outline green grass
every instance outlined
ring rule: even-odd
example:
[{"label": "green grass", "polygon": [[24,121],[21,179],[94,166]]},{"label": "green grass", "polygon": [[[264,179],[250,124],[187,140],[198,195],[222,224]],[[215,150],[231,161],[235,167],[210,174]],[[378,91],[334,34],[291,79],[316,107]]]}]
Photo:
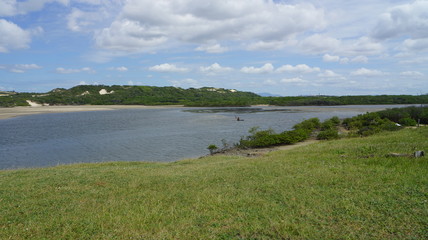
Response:
[{"label": "green grass", "polygon": [[291,150],[273,152],[259,158],[217,156],[165,164],[155,163],[135,163],[119,162],[62,166],[51,168],[0,171],[0,239],[428,239],[428,158],[385,157],[389,152],[410,153],[416,150],[428,150],[428,128],[419,128],[378,134],[370,137],[321,142]]}]

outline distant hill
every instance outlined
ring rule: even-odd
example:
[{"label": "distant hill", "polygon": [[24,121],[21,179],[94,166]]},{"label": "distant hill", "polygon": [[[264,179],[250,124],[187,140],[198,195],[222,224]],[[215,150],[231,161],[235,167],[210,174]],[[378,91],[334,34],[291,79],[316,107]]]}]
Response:
[{"label": "distant hill", "polygon": [[54,89],[46,93],[32,93],[0,92],[0,106],[4,107],[23,106],[29,106],[27,100],[40,104],[59,105],[180,105],[196,107],[211,107],[246,106],[258,104],[264,104],[282,106],[323,106],[346,105],[364,105],[387,104],[428,104],[428,95],[378,95],[374,96],[370,95],[360,96],[303,96],[289,97],[269,96],[272,94],[258,94],[230,89],[208,87],[183,89],[184,88],[172,87],[136,86],[79,85],[69,89],[59,88]]},{"label": "distant hill", "polygon": [[[197,106],[248,106],[257,102],[261,98],[257,94],[249,92],[244,92],[233,89],[216,88],[210,87],[184,89],[175,87],[134,86],[123,86],[115,85],[111,86],[103,85],[80,85],[68,89],[58,88],[46,93],[22,93],[18,94],[12,98],[4,99],[0,98],[0,105],[5,106],[9,106],[26,105],[24,100],[30,100],[41,104],[58,105],[174,105]],[[16,102],[7,101],[12,99]]]}]

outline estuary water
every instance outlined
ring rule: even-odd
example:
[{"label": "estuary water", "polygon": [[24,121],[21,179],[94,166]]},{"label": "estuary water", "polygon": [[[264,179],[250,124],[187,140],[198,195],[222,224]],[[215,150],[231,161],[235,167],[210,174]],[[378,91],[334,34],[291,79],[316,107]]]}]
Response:
[{"label": "estuary water", "polygon": [[[322,120],[335,116],[342,118],[349,117],[364,113],[371,109],[390,108],[395,106],[342,106],[340,107],[262,107],[240,108],[173,108],[151,109],[128,109],[109,111],[77,112],[34,115],[0,120],[0,169],[7,169],[54,166],[64,164],[115,161],[136,161],[169,162],[187,158],[194,158],[208,154],[207,146],[211,144],[222,146],[222,140],[230,144],[238,142],[241,137],[248,135],[248,130],[253,127],[258,126],[262,129],[271,128],[277,132],[289,130],[297,123],[315,116]],[[243,121],[235,121],[238,116]]]}]

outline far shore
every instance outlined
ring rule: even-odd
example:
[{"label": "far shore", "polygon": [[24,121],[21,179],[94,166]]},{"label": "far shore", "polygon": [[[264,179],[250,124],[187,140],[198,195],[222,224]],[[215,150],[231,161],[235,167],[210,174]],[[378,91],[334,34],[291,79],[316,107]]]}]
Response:
[{"label": "far shore", "polygon": [[[151,109],[174,108],[181,108],[185,106],[181,105],[157,105],[153,106],[143,105],[75,105],[64,105],[60,106],[24,106],[8,108],[0,108],[0,120],[5,119],[28,115],[40,114],[55,113],[77,112],[90,111],[104,111],[126,109]],[[388,105],[369,105],[370,107],[349,105],[347,106],[334,106],[334,111],[352,111],[371,112],[380,111],[388,108]],[[328,107],[318,106],[280,106],[258,105],[254,105],[260,107],[279,107],[296,110],[309,111],[313,111],[317,112],[322,111],[331,111],[332,109]]]},{"label": "far shore", "polygon": [[154,109],[169,108],[173,108],[184,107],[181,105],[161,105],[157,106],[135,105],[79,105],[75,106],[69,105],[64,105],[62,106],[27,106],[7,108],[0,108],[0,119],[5,119],[22,116],[29,115],[39,114],[56,113],[77,112],[90,111],[104,111],[126,109]]}]

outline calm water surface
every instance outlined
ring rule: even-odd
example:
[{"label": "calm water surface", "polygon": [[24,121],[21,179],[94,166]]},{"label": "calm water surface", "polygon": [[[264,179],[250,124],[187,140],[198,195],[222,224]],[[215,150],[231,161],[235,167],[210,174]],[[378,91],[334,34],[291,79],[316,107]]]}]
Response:
[{"label": "calm water surface", "polygon": [[[296,111],[286,107],[215,108],[127,109],[122,110],[48,114],[36,115],[0,120],[0,169],[53,166],[62,164],[113,161],[145,161],[168,162],[188,158],[193,158],[208,154],[207,146],[211,144],[222,146],[223,139],[230,143],[238,142],[241,136],[247,136],[250,128],[258,125],[263,129],[271,128],[278,132],[290,130],[294,124],[308,118],[317,117],[324,120],[336,115],[341,118],[354,116],[362,113],[359,106],[349,106],[346,111],[336,111],[334,107],[323,107],[329,111]],[[238,116],[245,121],[236,121],[234,116]]]}]

